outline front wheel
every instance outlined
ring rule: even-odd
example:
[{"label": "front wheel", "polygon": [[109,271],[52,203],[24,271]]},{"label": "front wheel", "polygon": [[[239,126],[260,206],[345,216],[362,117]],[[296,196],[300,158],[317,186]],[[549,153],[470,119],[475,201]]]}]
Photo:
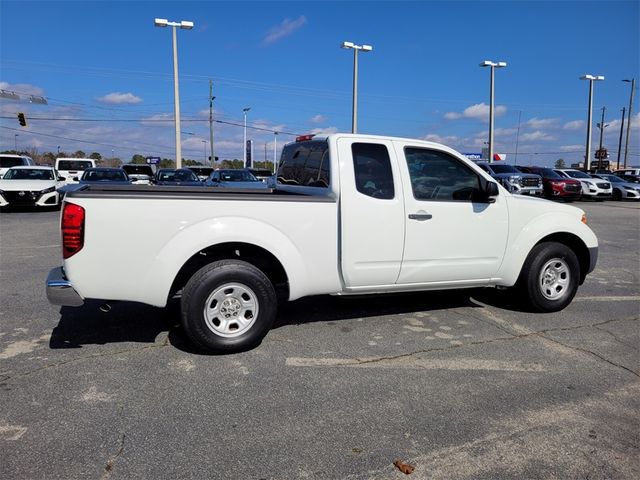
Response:
[{"label": "front wheel", "polygon": [[203,349],[211,352],[228,353],[245,350],[259,344],[269,330],[275,318],[277,302],[276,295],[273,285],[263,272],[247,262],[235,260],[222,260],[207,265],[194,274],[184,288],[181,303],[181,319],[184,330],[193,343]]},{"label": "front wheel", "polygon": [[540,312],[555,312],[564,309],[573,299],[577,291],[580,274],[579,262],[575,254],[570,248],[563,244],[555,242],[545,242],[535,246],[529,254],[523,268],[518,282],[531,307]]}]

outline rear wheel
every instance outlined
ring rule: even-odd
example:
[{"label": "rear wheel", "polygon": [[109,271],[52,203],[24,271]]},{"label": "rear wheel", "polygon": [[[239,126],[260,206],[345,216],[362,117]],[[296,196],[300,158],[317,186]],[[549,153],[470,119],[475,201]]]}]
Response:
[{"label": "rear wheel", "polygon": [[228,353],[247,349],[259,344],[269,330],[275,318],[277,301],[273,285],[263,272],[247,262],[232,260],[224,260],[211,263],[202,268],[191,277],[184,289],[181,301],[181,311],[182,326],[193,343],[205,350],[212,352]]},{"label": "rear wheel", "polygon": [[563,244],[555,242],[545,242],[535,246],[530,253],[524,265],[518,282],[530,305],[534,309],[541,312],[554,312],[564,309],[573,299],[577,291],[580,274],[579,262],[575,254],[570,248]]}]

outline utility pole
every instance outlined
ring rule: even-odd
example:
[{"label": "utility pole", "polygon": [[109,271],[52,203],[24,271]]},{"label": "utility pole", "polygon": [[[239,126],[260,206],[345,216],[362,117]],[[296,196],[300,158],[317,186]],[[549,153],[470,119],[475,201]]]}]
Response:
[{"label": "utility pole", "polygon": [[626,108],[624,106],[622,109],[622,117],[620,133],[618,150],[617,161],[617,169],[621,168],[620,167],[620,161],[622,145],[622,140],[624,128]]},{"label": "utility pole", "polygon": [[212,93],[213,89],[213,83],[211,79],[209,82],[209,98],[210,102],[209,115],[210,137],[211,164],[212,168],[215,166],[214,143],[213,120],[213,101],[215,98]]},{"label": "utility pole", "polygon": [[603,134],[605,126],[604,123],[605,114],[606,110],[606,106],[602,106],[602,116],[601,123],[597,125],[600,129],[600,131],[599,150],[602,150],[603,146]]},{"label": "utility pole", "polygon": [[631,89],[629,105],[628,111],[627,113],[628,117],[626,137],[625,148],[624,164],[624,168],[628,167],[627,166],[628,147],[630,136],[630,130],[632,118],[632,110],[634,94],[635,86],[635,78],[631,79],[632,80],[626,79],[622,81],[631,83]]}]

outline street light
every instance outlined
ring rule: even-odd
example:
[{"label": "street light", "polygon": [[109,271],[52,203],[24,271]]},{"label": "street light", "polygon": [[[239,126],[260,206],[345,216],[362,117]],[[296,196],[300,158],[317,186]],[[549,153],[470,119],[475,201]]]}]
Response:
[{"label": "street light", "polygon": [[201,140],[203,144],[204,152],[204,159],[206,165],[207,155],[207,147],[206,149],[207,141],[205,140]]},{"label": "street light", "polygon": [[357,45],[352,42],[343,41],[340,48],[347,49],[354,49],[354,55],[353,77],[352,120],[352,133],[357,133],[357,96],[358,74],[358,51],[368,52],[372,51],[373,47],[369,45]]},{"label": "street light", "polygon": [[495,62],[487,60],[480,63],[480,67],[490,67],[490,101],[489,124],[489,144],[488,149],[489,163],[493,163],[494,141],[494,68],[503,68],[507,66],[507,62]]},{"label": "street light", "polygon": [[274,146],[273,159],[274,169],[274,173],[277,172],[277,156],[276,158],[277,152],[277,138],[278,132],[276,131],[274,131]]},{"label": "street light", "polygon": [[20,135],[18,134],[14,134],[14,141],[15,145],[14,145],[16,153],[17,153],[17,137]]},{"label": "street light", "polygon": [[628,116],[626,136],[625,147],[624,164],[624,168],[628,167],[627,166],[628,147],[630,136],[631,119],[633,99],[634,98],[635,82],[635,78],[631,79],[626,79],[622,81],[625,82],[631,83],[631,89],[629,105],[628,112]]},{"label": "street light", "polygon": [[251,110],[251,107],[245,107],[244,109],[243,107],[244,123],[244,134],[243,139],[244,137],[243,146],[243,167],[246,168],[246,163],[247,157],[246,159],[247,143],[247,137],[246,133],[247,127],[247,112]]},{"label": "street light", "polygon": [[591,143],[592,129],[592,117],[593,95],[593,81],[601,81],[605,80],[605,76],[596,76],[588,74],[584,74],[580,79],[589,81],[589,95],[588,106],[587,135],[585,157],[585,169],[587,172],[590,168]]},{"label": "street light", "polygon": [[163,27],[172,26],[173,47],[173,59],[174,81],[175,134],[176,154],[176,168],[181,168],[181,153],[180,130],[180,117],[179,94],[178,69],[177,41],[176,32],[176,27],[188,30],[193,29],[194,23],[189,21],[171,22],[166,19],[155,18],[154,25],[158,27]]}]

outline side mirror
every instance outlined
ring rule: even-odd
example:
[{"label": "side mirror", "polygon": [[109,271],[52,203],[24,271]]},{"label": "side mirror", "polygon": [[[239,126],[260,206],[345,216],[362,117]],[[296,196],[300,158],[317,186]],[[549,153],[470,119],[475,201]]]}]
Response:
[{"label": "side mirror", "polygon": [[493,182],[488,182],[486,186],[485,193],[487,197],[494,197],[499,195],[499,189],[497,183]]},{"label": "side mirror", "polygon": [[139,180],[136,178],[132,178],[128,179],[133,183],[133,182],[137,182]]},{"label": "side mirror", "polygon": [[59,175],[58,177],[58,181],[65,181],[66,179],[67,178]]},{"label": "side mirror", "polygon": [[72,180],[75,181],[79,181],[79,179],[76,175],[76,177],[73,177]]},{"label": "side mirror", "polygon": [[498,184],[492,181],[481,179],[481,189],[476,191],[476,195],[474,195],[476,201],[483,203],[495,203],[495,197],[499,195],[499,191]]}]

